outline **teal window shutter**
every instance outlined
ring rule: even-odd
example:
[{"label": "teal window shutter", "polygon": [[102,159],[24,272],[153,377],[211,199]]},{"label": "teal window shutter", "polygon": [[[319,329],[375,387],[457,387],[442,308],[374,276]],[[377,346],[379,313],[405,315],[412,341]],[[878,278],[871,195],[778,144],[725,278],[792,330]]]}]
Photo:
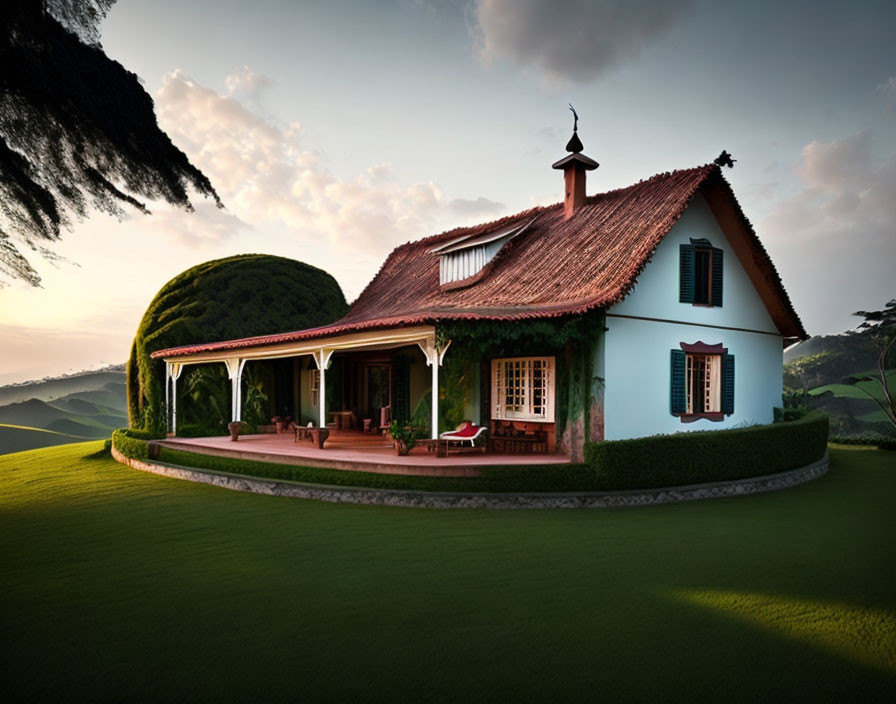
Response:
[{"label": "teal window shutter", "polygon": [[671,395],[670,412],[673,414],[681,414],[686,413],[687,409],[686,384],[686,354],[683,350],[671,349]]},{"label": "teal window shutter", "polygon": [[724,354],[722,357],[722,412],[727,415],[733,414],[734,410],[734,388],[735,360],[734,355]]},{"label": "teal window shutter", "polygon": [[723,250],[714,248],[712,250],[711,302],[712,306],[721,307],[723,302]]},{"label": "teal window shutter", "polygon": [[694,272],[695,268],[694,257],[694,246],[682,244],[680,247],[680,302],[685,303],[694,303]]}]

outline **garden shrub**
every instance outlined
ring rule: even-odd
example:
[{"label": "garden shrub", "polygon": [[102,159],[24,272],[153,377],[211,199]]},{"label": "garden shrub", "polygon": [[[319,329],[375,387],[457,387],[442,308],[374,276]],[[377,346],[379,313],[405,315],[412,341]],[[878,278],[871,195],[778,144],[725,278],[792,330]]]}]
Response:
[{"label": "garden shrub", "polygon": [[[160,432],[165,431],[164,388],[164,361],[150,358],[153,351],[169,347],[291,331],[328,324],[346,314],[347,304],[338,283],[325,271],[291,259],[267,255],[248,254],[205,262],[184,272],[165,284],[149,305],[140,323],[127,365],[129,418],[132,426]],[[178,384],[179,394],[186,380],[183,376]],[[229,394],[229,389],[225,384],[222,391]]]},{"label": "garden shrub", "polygon": [[794,421],[730,430],[688,432],[626,440],[585,443],[585,461],[594,470],[596,483],[607,489],[647,488],[739,479],[775,473],[804,466],[820,459],[825,454],[828,435],[828,417],[820,411],[809,411]]},{"label": "garden shrub", "polygon": [[144,459],[148,458],[149,450],[148,440],[157,438],[159,435],[147,430],[137,429],[122,428],[114,431],[111,438],[113,447],[120,453],[126,457],[134,459]]},{"label": "garden shrub", "polygon": [[868,446],[877,447],[884,450],[896,450],[896,438],[891,438],[881,435],[852,435],[848,436],[832,435],[828,441],[832,443],[845,445]]},{"label": "garden shrub", "polygon": [[777,407],[773,409],[775,423],[784,422],[789,422],[798,420],[806,415],[809,411],[809,409],[802,407],[785,407],[781,408]]}]

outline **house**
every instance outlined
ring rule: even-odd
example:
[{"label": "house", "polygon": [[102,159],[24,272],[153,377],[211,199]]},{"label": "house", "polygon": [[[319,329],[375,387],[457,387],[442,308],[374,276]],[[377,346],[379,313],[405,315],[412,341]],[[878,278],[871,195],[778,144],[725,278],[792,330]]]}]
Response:
[{"label": "house", "polygon": [[586,173],[599,165],[583,154],[575,131],[563,158],[552,166],[564,172],[565,200],[553,206],[534,208],[490,223],[457,229],[396,247],[343,319],[327,326],[287,333],[159,350],[151,356],[165,363],[166,399],[171,398],[170,425],[176,426],[177,380],[187,365],[224,362],[232,383],[233,419],[241,418],[241,376],[245,365],[272,359],[275,405],[322,426],[342,413],[379,425],[386,415],[427,426],[431,436],[465,418],[487,425],[501,449],[563,451],[580,459],[585,442],[772,422],[774,407],[781,404],[783,346],[808,337],[767,254],[715,163],[658,175],[621,189],[586,197]]}]

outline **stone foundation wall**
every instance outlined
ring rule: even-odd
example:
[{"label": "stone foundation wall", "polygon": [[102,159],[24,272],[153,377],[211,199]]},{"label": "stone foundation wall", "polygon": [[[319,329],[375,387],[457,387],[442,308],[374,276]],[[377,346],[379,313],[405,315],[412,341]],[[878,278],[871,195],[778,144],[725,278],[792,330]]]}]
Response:
[{"label": "stone foundation wall", "polygon": [[472,493],[434,492],[325,486],[257,478],[126,458],[113,448],[111,453],[117,461],[138,470],[189,481],[209,484],[230,490],[330,502],[423,508],[532,509],[557,508],[606,508],[649,505],[738,496],[784,489],[808,482],[826,473],[830,465],[827,452],[822,459],[808,466],[785,472],[742,480],[665,488],[607,492],[532,493]]}]

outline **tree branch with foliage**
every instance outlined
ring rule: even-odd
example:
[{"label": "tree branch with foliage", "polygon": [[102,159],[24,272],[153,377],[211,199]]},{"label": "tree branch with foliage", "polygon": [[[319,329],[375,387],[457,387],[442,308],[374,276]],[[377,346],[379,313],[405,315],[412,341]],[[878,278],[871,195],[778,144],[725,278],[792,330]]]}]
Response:
[{"label": "tree branch with foliage", "polygon": [[849,382],[856,384],[861,381],[876,381],[882,389],[883,399],[879,399],[861,386],[857,387],[872,398],[885,414],[891,423],[896,427],[896,400],[889,387],[889,376],[896,374],[896,371],[888,373],[888,358],[896,343],[896,299],[891,299],[882,310],[874,311],[858,311],[853,315],[862,316],[864,320],[858,327],[877,342],[880,351],[877,362],[878,376],[861,376],[853,377]]},{"label": "tree branch with foliage", "polygon": [[51,248],[64,230],[93,209],[122,217],[125,205],[148,214],[145,200],[161,200],[191,211],[190,188],[222,205],[210,182],[170,140],[157,124],[152,100],[136,75],[105,55],[99,43],[100,25],[115,0],[4,0],[0,5],[0,225],[0,279],[20,279],[38,287],[41,279],[19,247],[23,246],[50,259],[55,258]]}]

